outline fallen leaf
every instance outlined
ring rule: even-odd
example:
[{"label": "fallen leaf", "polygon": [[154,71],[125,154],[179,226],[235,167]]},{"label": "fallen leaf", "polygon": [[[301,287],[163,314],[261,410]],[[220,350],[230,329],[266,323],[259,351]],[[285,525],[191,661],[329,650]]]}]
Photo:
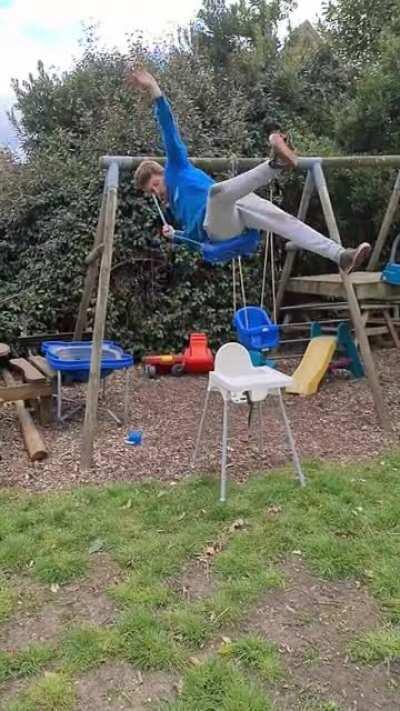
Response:
[{"label": "fallen leaf", "polygon": [[189,659],[190,663],[195,666],[199,666],[201,664],[201,660],[200,660],[195,656],[190,656]]},{"label": "fallen leaf", "polygon": [[244,527],[244,520],[240,518],[233,522],[231,526],[229,528],[229,532],[233,532]]},{"label": "fallen leaf", "polygon": [[178,682],[173,684],[173,687],[175,691],[176,691],[178,695],[182,695],[183,691],[184,684],[183,679],[180,679]]},{"label": "fallen leaf", "polygon": [[126,504],[121,507],[123,509],[128,509],[132,508],[132,500],[133,499],[129,498]]},{"label": "fallen leaf", "polygon": [[266,512],[268,514],[277,514],[281,512],[282,511],[282,507],[277,505],[273,505],[269,507],[268,508]]},{"label": "fallen leaf", "polygon": [[89,550],[89,554],[93,554],[101,551],[104,547],[105,543],[104,541],[100,539],[96,539],[89,547],[88,552]]}]

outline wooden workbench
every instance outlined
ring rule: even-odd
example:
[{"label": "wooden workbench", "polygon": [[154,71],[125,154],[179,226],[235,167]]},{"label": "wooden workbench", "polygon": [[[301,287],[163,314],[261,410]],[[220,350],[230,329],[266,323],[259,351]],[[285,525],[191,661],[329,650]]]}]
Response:
[{"label": "wooden workbench", "polygon": [[[339,273],[325,274],[313,276],[290,277],[286,288],[288,291],[305,294],[342,299],[346,298],[346,292],[341,277]],[[400,303],[400,287],[393,286],[386,283],[381,280],[381,272],[367,272],[353,272],[349,277],[353,286],[359,301],[371,300],[378,301],[380,300]]]}]

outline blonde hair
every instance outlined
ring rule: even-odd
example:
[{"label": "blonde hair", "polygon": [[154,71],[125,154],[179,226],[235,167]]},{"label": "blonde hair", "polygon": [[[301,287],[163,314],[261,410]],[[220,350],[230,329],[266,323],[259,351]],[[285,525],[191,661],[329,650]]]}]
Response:
[{"label": "blonde hair", "polygon": [[142,191],[145,189],[146,185],[150,179],[154,174],[163,174],[164,170],[160,164],[153,160],[145,159],[139,165],[136,170],[134,174],[134,180],[135,188]]}]

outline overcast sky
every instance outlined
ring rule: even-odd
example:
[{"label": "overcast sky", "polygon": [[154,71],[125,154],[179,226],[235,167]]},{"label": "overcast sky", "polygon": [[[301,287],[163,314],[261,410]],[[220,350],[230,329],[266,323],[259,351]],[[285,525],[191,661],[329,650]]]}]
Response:
[{"label": "overcast sky", "polygon": [[[46,67],[53,66],[62,70],[70,67],[72,58],[79,55],[78,39],[82,34],[82,23],[95,22],[99,24],[99,34],[104,44],[124,48],[126,34],[137,29],[144,30],[148,35],[161,36],[164,32],[173,31],[178,24],[183,25],[193,18],[201,5],[201,0],[0,0],[0,43],[1,51],[0,74],[0,142],[4,142],[5,128],[5,110],[12,102],[11,77],[22,79],[36,69],[38,59],[42,60]],[[298,8],[292,16],[294,26],[306,19],[314,20],[320,10],[321,0],[298,0]]]}]

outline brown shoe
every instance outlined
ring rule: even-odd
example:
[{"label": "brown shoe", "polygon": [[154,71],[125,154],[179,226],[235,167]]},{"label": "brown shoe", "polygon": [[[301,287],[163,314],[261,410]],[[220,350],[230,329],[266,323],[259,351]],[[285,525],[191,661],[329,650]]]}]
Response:
[{"label": "brown shoe", "polygon": [[269,163],[273,168],[282,169],[295,168],[298,162],[298,158],[292,149],[288,135],[277,132],[272,132],[269,137],[269,142],[271,146],[271,154]]},{"label": "brown shoe", "polygon": [[365,242],[360,244],[357,248],[351,248],[345,249],[340,256],[339,261],[339,268],[347,274],[361,266],[369,256],[371,251],[371,245]]}]

